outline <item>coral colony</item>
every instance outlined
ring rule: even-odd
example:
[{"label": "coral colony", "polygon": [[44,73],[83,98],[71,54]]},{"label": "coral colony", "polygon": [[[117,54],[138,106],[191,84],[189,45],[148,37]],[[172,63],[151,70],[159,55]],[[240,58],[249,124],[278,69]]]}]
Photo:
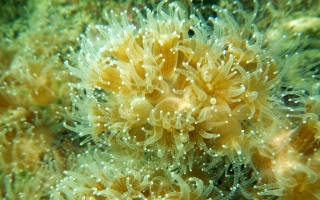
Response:
[{"label": "coral colony", "polygon": [[[153,9],[136,9],[118,14],[111,11],[106,16],[108,25],[89,25],[85,34],[81,36],[80,49],[74,59],[70,58],[65,61],[66,70],[56,69],[49,64],[29,63],[26,69],[22,68],[23,58],[12,64],[10,73],[6,72],[2,75],[1,108],[7,117],[7,122],[1,122],[3,139],[1,149],[2,184],[8,181],[1,192],[3,198],[13,199],[26,198],[31,194],[40,199],[286,199],[320,199],[320,88],[317,62],[300,69],[296,58],[305,50],[303,34],[299,33],[278,37],[272,37],[273,20],[278,13],[270,3],[261,5],[253,0],[254,11],[245,11],[239,2],[235,2],[229,10],[214,6],[206,9],[205,16],[190,3],[160,1]],[[83,139],[79,142],[75,136],[75,142],[52,145],[51,141],[64,136],[65,128]],[[26,101],[22,98],[23,93],[11,88],[21,88],[30,95]],[[55,63],[48,58],[44,57],[42,63]],[[9,172],[13,165],[18,172]],[[52,127],[64,124],[59,130]],[[30,187],[38,182],[43,186]],[[70,97],[61,91],[68,90]],[[18,74],[19,81],[11,82],[18,78],[13,75]],[[34,109],[25,109],[34,104]],[[291,43],[290,47],[281,45]],[[18,187],[17,183],[26,185]]]}]

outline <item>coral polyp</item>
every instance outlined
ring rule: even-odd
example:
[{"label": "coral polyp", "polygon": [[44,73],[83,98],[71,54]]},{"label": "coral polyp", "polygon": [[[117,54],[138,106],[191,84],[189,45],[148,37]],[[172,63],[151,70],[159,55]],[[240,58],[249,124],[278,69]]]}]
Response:
[{"label": "coral polyp", "polygon": [[[42,27],[26,35],[34,42],[26,46],[19,38],[21,48],[7,48],[0,42],[0,64],[1,68],[0,107],[0,187],[1,199],[25,199],[30,196],[40,199],[239,199],[320,199],[320,149],[320,111],[319,56],[314,54],[319,48],[316,37],[317,16],[300,16],[292,1],[284,5],[282,1],[264,2],[217,1],[218,5],[204,5],[206,1],[187,1],[165,0],[143,6],[136,2],[118,5],[130,8],[121,12],[111,1],[105,1],[116,10],[105,11],[105,3],[79,1],[77,6],[73,7],[66,2],[52,0],[50,4],[63,5],[61,20],[58,14],[50,15],[47,26],[39,22],[30,27]],[[78,35],[79,47],[64,36],[48,34],[59,31]],[[67,26],[62,18],[77,21],[76,26]],[[84,27],[78,26],[79,20],[87,25],[85,33],[80,34]],[[314,10],[311,6],[305,3],[310,10]]]},{"label": "coral polyp", "polygon": [[[257,20],[277,12],[270,4],[260,6],[255,1],[255,10],[251,13],[244,12],[240,3],[236,2],[233,6],[233,14],[218,7],[213,7],[216,17],[209,17],[206,22],[198,11],[191,4],[187,13],[187,6],[179,2],[168,3],[163,0],[154,10],[146,9],[143,14],[139,9],[133,9],[137,16],[134,22],[129,22],[126,11],[118,16],[111,11],[107,16],[109,24],[88,27],[86,36],[82,35],[81,51],[78,56],[78,67],[73,67],[67,61],[66,65],[73,74],[81,79],[80,83],[71,85],[74,89],[74,109],[68,115],[80,123],[65,126],[87,138],[86,142],[92,139],[97,142],[105,145],[107,150],[112,154],[121,148],[134,158],[144,158],[146,163],[154,163],[161,158],[163,162],[158,164],[160,169],[172,171],[175,180],[198,180],[197,174],[188,174],[202,163],[200,169],[206,173],[208,177],[217,177],[212,183],[218,187],[213,187],[210,181],[199,180],[204,186],[213,190],[209,197],[223,196],[227,198],[240,193],[247,198],[253,198],[260,195],[272,196],[283,195],[293,186],[288,183],[287,173],[292,174],[292,179],[315,183],[319,176],[306,165],[300,169],[312,176],[311,180],[303,179],[299,172],[289,172],[285,169],[291,157],[299,154],[299,146],[290,135],[289,130],[299,132],[295,137],[302,138],[299,131],[305,125],[297,126],[300,121],[309,117],[313,119],[316,114],[308,113],[300,106],[288,107],[284,96],[296,95],[295,102],[303,102],[303,92],[286,90],[285,75],[291,66],[292,54],[298,47],[301,34],[295,34],[289,37],[280,37],[274,42],[269,41],[258,24],[263,22]],[[289,50],[278,49],[277,45],[288,40],[298,41]],[[314,139],[308,140],[303,145],[315,144]],[[298,160],[291,165],[300,166],[302,161]],[[150,178],[156,172],[150,171]],[[277,144],[283,140],[287,144]],[[291,152],[289,145],[295,152]],[[266,170],[260,173],[261,168]],[[178,179],[174,176],[183,176]],[[301,134],[306,135],[305,130]]]},{"label": "coral polyp", "polygon": [[[81,102],[74,103],[80,108],[75,112],[82,112],[83,104],[87,104],[86,96],[91,98],[91,106],[84,109],[90,114],[79,126],[71,129],[86,134],[91,134],[94,140],[102,133],[109,138],[116,137],[129,145],[134,145],[134,138],[143,143],[144,148],[152,148],[156,145],[159,157],[169,152],[176,157],[194,148],[203,149],[209,154],[210,149],[226,154],[235,150],[242,151],[239,142],[243,137],[240,121],[244,119],[252,119],[261,124],[281,118],[281,114],[271,111],[275,101],[273,97],[275,93],[272,89],[279,83],[287,66],[277,66],[273,59],[274,53],[271,49],[263,48],[262,38],[261,34],[247,24],[255,19],[253,15],[239,14],[246,20],[242,28],[226,11],[217,10],[219,18],[209,18],[209,23],[213,25],[213,30],[203,21],[199,13],[194,11],[190,14],[186,13],[184,6],[180,2],[169,3],[161,2],[154,11],[148,10],[145,17],[136,9],[138,25],[134,25],[127,20],[126,14],[108,16],[109,25],[89,27],[88,35],[82,37],[82,49],[79,55],[79,67],[75,68],[66,63],[71,72],[82,80],[79,86],[87,92],[85,97],[74,100]],[[88,129],[96,129],[92,132],[82,130],[85,122]],[[252,34],[252,39],[248,38],[248,34]],[[276,76],[276,70],[282,71]]]}]

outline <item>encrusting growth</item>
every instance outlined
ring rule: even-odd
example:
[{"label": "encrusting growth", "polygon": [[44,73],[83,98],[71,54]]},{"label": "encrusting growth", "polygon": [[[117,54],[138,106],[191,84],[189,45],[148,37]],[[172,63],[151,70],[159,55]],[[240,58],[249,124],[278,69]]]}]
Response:
[{"label": "encrusting growth", "polygon": [[[276,12],[270,4],[260,6],[254,0],[255,8],[252,13],[245,12],[239,2],[235,2],[232,14],[224,9],[216,7],[211,8],[217,16],[206,19],[190,4],[188,8],[178,1],[170,3],[162,0],[154,10],[147,9],[143,12],[135,8],[136,16],[134,22],[129,22],[126,11],[118,15],[112,12],[107,15],[108,25],[89,26],[86,36],[82,35],[81,47],[75,67],[66,62],[67,67],[73,75],[81,79],[80,83],[70,85],[74,90],[71,95],[73,102],[73,108],[68,115],[76,121],[73,125],[65,123],[66,128],[88,137],[83,143],[93,140],[101,145],[95,150],[86,151],[86,155],[77,157],[82,169],[66,172],[67,177],[56,186],[61,192],[53,194],[54,197],[71,199],[72,191],[80,196],[97,199],[101,197],[127,199],[145,198],[150,199],[203,199],[208,198],[227,199],[240,196],[248,199],[280,196],[284,199],[297,195],[310,197],[314,199],[319,197],[319,148],[319,109],[313,109],[315,104],[319,105],[319,90],[309,97],[300,91],[289,90],[283,78],[292,65],[292,54],[277,49],[278,44],[288,39],[301,40],[301,34],[280,38],[270,43],[258,25],[260,19]],[[291,107],[287,103],[289,96],[294,96],[295,105]],[[98,154],[96,150],[105,152]]]}]

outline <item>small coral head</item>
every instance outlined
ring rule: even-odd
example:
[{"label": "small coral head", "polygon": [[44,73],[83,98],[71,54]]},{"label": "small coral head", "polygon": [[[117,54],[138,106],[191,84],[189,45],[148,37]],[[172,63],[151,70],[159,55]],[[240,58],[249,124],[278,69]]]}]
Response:
[{"label": "small coral head", "polygon": [[[95,138],[102,133],[108,133],[110,138],[115,136],[125,143],[143,142],[145,149],[155,146],[159,151],[161,156],[166,152],[178,153],[195,147],[206,150],[213,149],[220,152],[230,153],[235,150],[241,153],[239,141],[243,138],[243,131],[241,127],[241,120],[252,120],[261,127],[271,124],[281,117],[279,113],[270,111],[274,103],[272,92],[273,86],[279,82],[282,77],[274,75],[277,69],[275,61],[267,55],[268,49],[263,49],[261,41],[262,37],[255,27],[245,23],[251,23],[254,16],[244,15],[245,22],[243,30],[226,11],[218,10],[219,16],[208,20],[214,25],[214,30],[205,23],[200,15],[196,12],[187,13],[180,2],[167,3],[162,1],[154,11],[147,9],[145,17],[136,9],[138,25],[130,23],[124,13],[118,16],[113,13],[108,14],[109,25],[103,26],[89,27],[88,37],[83,37],[78,68],[67,66],[75,75],[82,79],[80,86],[86,90],[86,96],[92,99],[90,106],[84,106],[79,103],[77,112],[89,113],[93,115],[82,119],[81,129],[87,124],[87,134],[91,134]],[[90,29],[95,29],[101,34],[93,37],[90,33]],[[251,40],[247,42],[248,30],[252,36]]]}]

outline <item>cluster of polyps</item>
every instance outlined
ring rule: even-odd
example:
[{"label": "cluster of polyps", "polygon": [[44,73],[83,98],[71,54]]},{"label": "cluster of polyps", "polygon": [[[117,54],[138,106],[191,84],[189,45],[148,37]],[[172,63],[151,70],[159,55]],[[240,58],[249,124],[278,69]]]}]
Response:
[{"label": "cluster of polyps", "polygon": [[[88,116],[85,120],[91,129],[83,134],[91,134],[95,138],[103,132],[108,133],[112,136],[129,139],[135,137],[144,142],[145,147],[155,143],[163,153],[167,151],[178,152],[187,144],[195,144],[204,149],[213,148],[219,151],[223,151],[224,147],[240,148],[238,140],[243,137],[240,120],[252,120],[262,124],[267,120],[275,121],[281,116],[270,110],[274,104],[271,90],[280,80],[281,76],[272,75],[277,69],[273,60],[267,57],[260,44],[261,38],[253,39],[249,42],[242,32],[237,32],[238,27],[230,26],[235,22],[231,19],[227,21],[217,19],[210,19],[214,27],[213,34],[200,18],[193,14],[189,17],[177,3],[169,4],[166,12],[162,11],[164,2],[163,1],[155,12],[148,11],[146,19],[140,18],[140,26],[136,27],[128,22],[124,13],[120,18],[120,23],[116,15],[111,15],[109,26],[98,26],[88,29],[96,29],[100,34],[92,38],[83,38],[83,43],[79,58],[79,68],[68,67],[72,72],[82,79],[81,87],[86,89],[86,94],[91,100],[83,100],[88,106],[84,107],[79,105],[79,110],[86,110]],[[256,32],[252,37],[259,37]],[[226,12],[221,16],[229,16]],[[93,93],[99,93],[99,97]]]},{"label": "cluster of polyps", "polygon": [[[277,134],[296,127],[289,117],[303,117],[302,110],[286,107],[280,94],[282,79],[289,67],[290,56],[281,59],[274,45],[265,46],[264,37],[255,25],[256,12],[247,15],[238,4],[234,11],[236,18],[223,9],[216,9],[218,17],[208,19],[208,23],[204,22],[201,16],[195,10],[188,14],[179,2],[167,4],[163,0],[154,11],[146,10],[146,18],[137,10],[138,25],[129,22],[125,12],[118,16],[111,12],[108,16],[109,25],[89,27],[87,36],[82,36],[82,44],[78,59],[78,68],[73,67],[66,63],[71,72],[82,80],[77,86],[83,92],[73,97],[74,109],[70,115],[79,122],[69,128],[83,135],[91,135],[94,140],[105,139],[109,145],[124,148],[134,149],[142,154],[153,152],[164,161],[159,166],[172,169],[179,168],[179,173],[186,173],[186,169],[193,170],[192,159],[200,154],[207,155],[197,161],[217,163],[225,156],[236,161],[225,161],[235,168],[240,168],[241,164],[234,164],[237,161],[249,166],[252,161],[258,166],[262,164],[255,160],[251,160],[252,155],[259,154],[256,159],[265,158],[268,170],[272,168],[273,158],[282,159],[274,156],[278,153],[272,143]],[[280,183],[275,187],[271,185],[262,189],[271,190],[260,195],[283,195],[284,189],[277,193],[271,189],[283,187]],[[237,182],[242,173],[234,171],[233,181]],[[208,163],[204,163],[208,172],[216,165]],[[280,180],[279,174],[272,180],[262,183],[273,184],[274,180]],[[239,184],[230,185],[234,194]],[[224,193],[227,186],[222,186],[220,194]],[[253,186],[254,181],[244,184],[247,186]],[[247,193],[242,188],[242,193]],[[226,174],[228,168],[224,168]],[[263,179],[254,178],[258,181]]]}]

